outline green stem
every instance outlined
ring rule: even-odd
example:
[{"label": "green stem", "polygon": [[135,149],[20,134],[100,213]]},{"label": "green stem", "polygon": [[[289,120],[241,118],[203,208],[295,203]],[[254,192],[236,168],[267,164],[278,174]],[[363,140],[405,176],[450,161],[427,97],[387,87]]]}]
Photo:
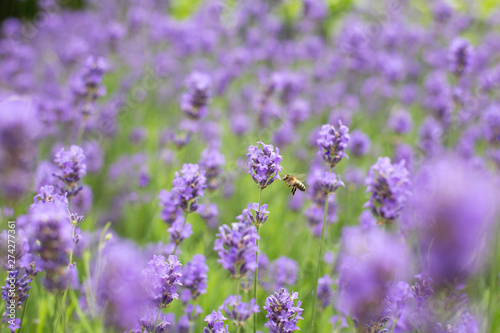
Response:
[{"label": "green stem", "polygon": [[[19,333],[23,332],[22,331],[23,325],[23,321],[26,308],[27,308],[30,297],[29,293],[28,291],[28,295],[26,301],[22,310],[21,316],[20,320],[21,318],[21,326],[19,330]],[[30,283],[29,286],[31,285]]]},{"label": "green stem", "polygon": [[312,316],[310,330],[310,332],[314,332],[314,321],[316,312],[317,290],[318,280],[319,276],[322,257],[325,230],[326,228],[326,219],[328,211],[328,204],[329,194],[327,194],[325,199],[324,214],[321,235],[320,246],[315,276],[314,283],[313,295]]},{"label": "green stem", "polygon": [[[235,279],[236,283],[235,290],[236,288],[236,300],[237,304],[236,307],[237,309],[239,304],[240,286],[240,281],[241,277],[239,277]],[[237,323],[237,333],[239,333],[241,329],[241,326],[239,324],[239,320]],[[239,267],[238,270],[239,272]]]},{"label": "green stem", "polygon": [[[260,226],[255,225],[257,230],[256,249],[256,268],[254,274],[254,281],[253,296],[257,304],[258,304],[257,299],[257,290],[258,268],[259,247],[260,227]],[[253,321],[254,325],[253,332],[256,333],[257,321],[257,315],[254,311],[253,317]],[[261,188],[260,187],[259,196],[259,203],[258,201],[259,208],[259,212],[260,210],[262,197],[262,193],[263,189]]]}]

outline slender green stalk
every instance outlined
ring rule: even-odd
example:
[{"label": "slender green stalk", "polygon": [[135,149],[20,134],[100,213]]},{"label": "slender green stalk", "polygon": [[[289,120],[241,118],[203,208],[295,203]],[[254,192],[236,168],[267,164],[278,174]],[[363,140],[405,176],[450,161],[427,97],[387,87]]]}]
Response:
[{"label": "slender green stalk", "polygon": [[22,310],[21,316],[20,320],[21,318],[21,326],[19,330],[19,333],[21,333],[22,332],[23,324],[24,315],[30,298],[29,292],[28,290],[28,295],[26,301]]},{"label": "slender green stalk", "polygon": [[[235,278],[236,287],[235,285],[236,292],[236,300],[237,304],[236,308],[237,308],[239,303],[240,287],[241,282],[240,284],[241,277],[236,277],[238,278]],[[237,331],[235,332],[239,333],[241,331],[241,327],[238,321],[237,326]],[[238,266],[238,270],[239,272],[239,268]]]},{"label": "slender green stalk", "polygon": [[317,262],[317,266],[314,281],[313,298],[312,313],[312,317],[311,321],[310,332],[314,332],[314,321],[316,312],[317,290],[318,280],[319,276],[322,257],[324,240],[324,236],[326,227],[326,219],[328,211],[328,204],[329,194],[327,194],[325,199],[324,214],[321,235],[320,246],[318,258]]},{"label": "slender green stalk", "polygon": [[[259,247],[260,228],[261,227],[256,225],[257,232],[256,247],[256,266],[257,266],[254,273],[254,282],[253,295],[256,302],[258,305],[257,298],[257,288],[258,268]],[[254,325],[253,332],[256,333],[257,319],[257,315],[255,312],[253,315],[253,321]],[[262,193],[263,189],[261,187],[260,189],[258,206],[259,204],[259,212],[260,210],[261,203],[262,197]]]}]

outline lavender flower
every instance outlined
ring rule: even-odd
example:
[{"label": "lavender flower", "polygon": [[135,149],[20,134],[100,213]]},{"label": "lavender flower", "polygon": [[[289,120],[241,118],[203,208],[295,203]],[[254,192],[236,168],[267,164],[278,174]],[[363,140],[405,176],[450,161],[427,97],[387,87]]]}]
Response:
[{"label": "lavender flower", "polygon": [[52,292],[63,290],[67,287],[70,282],[74,284],[76,276],[76,272],[74,266],[70,267],[69,255],[73,247],[72,226],[66,208],[60,205],[49,203],[44,203],[33,206],[30,213],[30,227],[33,231],[32,240],[33,247],[34,252],[40,256],[37,262],[37,268],[45,272],[45,276],[42,281],[47,289]]},{"label": "lavender flower", "polygon": [[351,133],[350,138],[350,150],[354,156],[360,157],[366,155],[370,149],[371,143],[370,138],[364,133],[358,130],[356,130]]},{"label": "lavender flower", "polygon": [[[499,215],[499,210],[495,200],[498,196],[498,190],[492,181],[493,177],[489,172],[470,161],[451,155],[438,160],[431,160],[415,175],[413,194],[404,213],[403,220],[405,229],[416,233],[422,256],[423,270],[427,271],[437,287],[450,281],[459,281],[479,272],[485,261],[492,228]],[[474,228],[470,227],[470,222],[474,220]]]},{"label": "lavender flower", "polygon": [[338,188],[338,187],[342,186],[345,187],[345,185],[341,180],[340,175],[338,175],[338,176],[333,173],[329,172],[324,172],[322,177],[319,180],[319,184],[325,196],[335,192]]},{"label": "lavender flower", "polygon": [[68,151],[63,148],[55,155],[54,162],[59,168],[55,174],[55,176],[61,180],[64,185],[60,187],[61,194],[65,194],[69,198],[75,197],[82,188],[79,182],[86,173],[86,169],[85,156],[83,150],[78,146],[72,145]]},{"label": "lavender flower", "polygon": [[182,266],[176,256],[170,255],[167,262],[164,257],[155,255],[152,260],[148,262],[148,267],[142,271],[142,276],[147,294],[152,303],[161,308],[167,307],[173,300],[178,298],[178,294],[176,292],[176,288],[181,285],[180,278],[182,274],[180,272]]},{"label": "lavender flower", "polygon": [[182,271],[181,283],[183,287],[183,291],[181,295],[181,300],[185,303],[191,299],[195,301],[197,300],[198,296],[206,293],[207,283],[207,277],[208,267],[205,262],[205,256],[198,254],[193,256],[192,261],[188,262],[184,267]]},{"label": "lavender flower", "polygon": [[460,38],[455,38],[451,43],[449,49],[448,57],[449,69],[452,73],[459,77],[468,72],[472,64],[472,58],[473,48],[467,40]]},{"label": "lavender flower", "polygon": [[207,107],[211,93],[211,78],[206,74],[198,72],[194,72],[187,77],[186,83],[187,91],[182,95],[180,103],[182,111],[191,119],[199,119],[204,117],[207,111]]},{"label": "lavender flower", "polygon": [[256,228],[260,228],[267,220],[269,215],[269,211],[267,210],[268,204],[263,204],[260,208],[258,203],[249,203],[246,209],[243,210],[242,214],[245,219],[242,220],[247,221],[251,224],[255,224]]},{"label": "lavender flower", "polygon": [[199,163],[201,168],[205,170],[205,175],[207,179],[207,188],[210,190],[214,190],[218,188],[219,184],[217,178],[220,174],[222,170],[221,169],[225,164],[225,159],[224,155],[220,153],[218,149],[212,148],[203,150]]},{"label": "lavender flower", "polygon": [[169,321],[169,316],[158,311],[161,310],[147,307],[145,311],[141,314],[138,320],[138,326],[134,329],[126,332],[129,333],[141,333],[145,332],[150,333],[166,333],[170,332],[171,323]]},{"label": "lavender flower", "polygon": [[211,314],[206,316],[204,321],[208,322],[207,323],[207,327],[204,328],[203,333],[229,333],[228,329],[228,325],[224,325],[224,321],[228,318],[225,318],[219,310],[216,313],[214,309]]},{"label": "lavender flower", "polygon": [[166,231],[170,233],[170,240],[177,245],[179,245],[184,240],[190,237],[193,233],[191,224],[185,222],[185,219],[181,218],[180,218],[173,222],[172,226]]},{"label": "lavender flower", "polygon": [[205,221],[210,228],[214,228],[218,226],[219,222],[218,215],[218,209],[216,204],[200,204],[198,207],[197,213],[199,213],[200,217]]},{"label": "lavender flower", "polygon": [[460,317],[460,322],[455,326],[449,324],[444,328],[442,324],[438,323],[433,333],[460,333],[464,332],[471,333],[480,333],[480,328],[479,324],[469,312],[463,312]]},{"label": "lavender flower", "polygon": [[264,277],[263,280],[259,277],[259,281],[267,291],[277,290],[291,286],[296,283],[299,269],[297,262],[294,260],[285,256],[279,257],[269,264],[266,265],[265,261],[268,258],[263,255],[259,257],[259,276],[263,273]]},{"label": "lavender flower", "polygon": [[215,242],[214,250],[218,253],[220,259],[218,261],[222,266],[230,272],[232,277],[239,278],[244,277],[248,271],[255,271],[256,267],[256,258],[255,253],[257,249],[256,240],[258,237],[255,226],[245,224],[240,222],[231,224],[231,228],[227,225],[219,226],[219,233]]},{"label": "lavender flower", "polygon": [[391,164],[390,158],[386,157],[378,158],[377,163],[370,168],[368,176],[365,181],[367,187],[366,191],[371,193],[371,197],[364,207],[370,208],[373,214],[378,218],[380,223],[389,223],[398,217],[401,210],[409,194],[409,187],[410,183],[407,170],[404,166],[404,160],[396,165]]},{"label": "lavender flower", "polygon": [[301,315],[303,310],[300,306],[302,301],[297,301],[297,306],[294,305],[294,300],[298,298],[298,293],[293,291],[291,295],[286,289],[282,288],[266,299],[264,308],[267,312],[266,317],[269,321],[264,325],[273,333],[286,333],[298,330],[297,321],[302,318]]},{"label": "lavender flower", "polygon": [[92,57],[87,58],[82,74],[74,84],[73,90],[76,96],[76,99],[82,104],[81,111],[84,117],[88,117],[93,111],[95,101],[100,97],[104,96],[106,92],[104,86],[101,85],[103,76],[108,67],[104,58],[90,56]]},{"label": "lavender flower", "polygon": [[316,141],[316,142],[320,149],[318,154],[322,156],[324,161],[331,167],[333,167],[339,163],[344,157],[348,158],[347,154],[345,153],[350,137],[348,133],[349,131],[349,127],[343,125],[341,121],[339,121],[339,131],[332,125],[327,124],[322,126],[320,133],[320,137]]},{"label": "lavender flower", "polygon": [[[260,141],[259,141],[257,146],[249,146],[247,155],[248,161],[247,165],[250,169],[248,172],[254,181],[262,190],[271,184],[277,179],[280,179],[279,172],[281,172],[282,168],[280,164],[282,157],[279,153],[278,146],[275,150],[272,145],[267,145]],[[259,143],[263,148],[259,149]]]},{"label": "lavender flower", "polygon": [[234,326],[239,326],[244,327],[247,320],[255,313],[260,312],[259,307],[256,303],[255,299],[251,299],[248,303],[242,302],[241,295],[229,295],[219,309],[224,311],[227,317],[232,320]]},{"label": "lavender flower", "polygon": [[399,134],[408,134],[411,130],[413,125],[413,121],[411,115],[408,111],[403,110],[399,110],[391,114],[388,121],[388,127],[395,132]]},{"label": "lavender flower", "polygon": [[389,287],[394,283],[405,276],[408,267],[409,257],[405,246],[389,234],[377,228],[373,228],[366,231],[358,227],[351,227],[343,229],[342,238],[342,250],[339,256],[339,296],[337,306],[341,312],[351,315],[363,329],[383,320],[386,315],[388,307],[386,298],[389,294]]},{"label": "lavender flower", "polygon": [[48,185],[40,188],[39,192],[34,198],[34,204],[32,204],[32,207],[41,203],[52,203],[67,209],[68,207],[68,201],[65,195],[62,195],[55,192],[54,186]]},{"label": "lavender flower", "polygon": [[414,298],[420,305],[435,292],[432,288],[432,279],[426,272],[419,274],[415,275],[415,277],[418,281],[411,287],[411,292]]},{"label": "lavender flower", "polygon": [[204,171],[200,170],[200,167],[196,164],[184,164],[179,175],[178,171],[175,174],[175,178],[172,183],[173,185],[173,192],[177,196],[176,201],[182,210],[186,213],[195,212],[197,209],[197,199],[204,196],[204,190],[206,187],[206,180]]},{"label": "lavender flower", "polygon": [[317,296],[320,301],[323,308],[325,308],[331,303],[333,296],[333,292],[331,288],[333,281],[329,275],[327,274],[320,278],[319,277],[318,283]]},{"label": "lavender flower", "polygon": [[160,201],[159,205],[162,209],[160,213],[160,217],[163,221],[169,225],[172,225],[176,220],[182,216],[182,212],[178,204],[177,199],[178,199],[174,192],[164,190],[160,190],[158,197]]}]

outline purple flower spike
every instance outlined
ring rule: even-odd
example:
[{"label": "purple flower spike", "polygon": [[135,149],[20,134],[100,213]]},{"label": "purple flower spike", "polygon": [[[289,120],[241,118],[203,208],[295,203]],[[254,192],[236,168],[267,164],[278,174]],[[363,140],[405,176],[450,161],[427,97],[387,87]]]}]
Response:
[{"label": "purple flower spike", "polygon": [[247,320],[255,313],[260,312],[259,307],[256,303],[255,299],[251,299],[248,303],[242,302],[241,295],[231,295],[227,297],[227,298],[219,309],[224,311],[228,318],[232,320],[234,325],[244,327]]},{"label": "purple flower spike", "polygon": [[256,258],[255,253],[257,249],[256,240],[259,237],[254,226],[239,222],[237,223],[233,223],[230,228],[227,224],[219,227],[219,233],[215,242],[214,250],[217,251],[220,258],[218,261],[221,265],[231,273],[232,277],[240,278],[245,276],[248,271],[254,271],[256,268]]},{"label": "purple flower spike", "polygon": [[246,209],[244,209],[242,213],[246,218],[244,218],[244,221],[250,221],[250,223],[255,224],[256,227],[259,228],[266,222],[268,218],[269,212],[267,209],[268,205],[264,203],[259,209],[259,204],[257,203],[249,203]]},{"label": "purple flower spike", "polygon": [[194,212],[197,210],[197,199],[204,196],[204,190],[206,187],[206,183],[205,172],[201,170],[197,164],[184,164],[179,175],[178,171],[175,174],[175,178],[173,181],[173,191],[177,197],[176,200],[183,211],[187,213]]},{"label": "purple flower spike", "polygon": [[[257,146],[250,146],[246,155],[248,158],[247,166],[251,169],[248,172],[254,181],[262,190],[271,184],[277,179],[281,179],[278,174],[283,169],[280,165],[282,157],[279,153],[278,147],[275,148],[271,145],[267,145],[260,141],[259,141]],[[261,150],[258,145],[263,145]]]},{"label": "purple flower spike", "polygon": [[318,279],[318,283],[317,296],[319,300],[324,309],[326,307],[331,303],[333,295],[333,292],[331,287],[333,283],[333,281],[329,275],[328,274]]},{"label": "purple flower spike", "polygon": [[176,220],[182,216],[182,212],[178,205],[177,198],[174,192],[164,190],[160,190],[158,197],[160,201],[159,205],[163,208],[160,213],[160,216],[163,221],[169,225],[172,225]]},{"label": "purple flower spike", "polygon": [[316,142],[320,149],[318,154],[322,156],[324,161],[327,162],[330,167],[333,167],[339,163],[344,157],[349,158],[345,152],[347,146],[350,139],[349,133],[349,128],[343,125],[341,121],[339,121],[339,131],[332,125],[327,124],[322,126],[320,133],[320,137],[316,141]]},{"label": "purple flower spike", "polygon": [[449,70],[454,74],[459,77],[468,72],[471,66],[473,53],[473,48],[467,40],[460,38],[456,38],[451,42],[449,50],[448,57]]},{"label": "purple flower spike", "polygon": [[370,168],[368,176],[365,181],[367,188],[366,192],[371,192],[371,199],[363,206],[370,208],[373,214],[379,219],[379,223],[391,223],[394,219],[398,218],[403,205],[406,201],[409,194],[409,190],[410,182],[408,177],[409,171],[404,167],[405,161],[401,161],[399,164],[393,165],[389,157],[382,157],[378,159],[377,163]]},{"label": "purple flower spike", "polygon": [[324,194],[327,195],[333,193],[341,186],[345,187],[345,185],[341,180],[340,175],[338,175],[338,176],[333,173],[327,172],[325,172],[321,178],[319,180],[319,184]]},{"label": "purple flower spike", "polygon": [[228,319],[224,317],[220,311],[219,309],[217,312],[214,309],[211,314],[206,316],[204,320],[205,321],[207,322],[207,327],[204,328],[203,333],[229,333],[228,329],[228,325],[225,325],[224,320]]},{"label": "purple flower spike", "polygon": [[184,222],[186,221],[182,218],[178,218],[167,231],[168,232],[170,233],[170,239],[172,243],[178,244],[182,243],[182,241],[190,237],[193,233],[191,224]]},{"label": "purple flower spike", "polygon": [[148,267],[142,271],[142,275],[146,290],[152,303],[161,308],[167,307],[173,300],[178,298],[178,294],[176,292],[176,287],[182,285],[179,278],[183,275],[180,272],[182,266],[176,256],[170,255],[167,262],[164,257],[155,255],[152,260],[148,262]]},{"label": "purple flower spike", "polygon": [[198,72],[194,72],[187,78],[186,83],[187,91],[182,95],[180,103],[182,111],[191,119],[199,119],[205,117],[207,110],[207,106],[209,102],[211,93],[211,78],[206,74]]},{"label": "purple flower spike", "polygon": [[82,149],[79,146],[73,145],[67,151],[63,148],[55,155],[54,162],[59,168],[54,175],[59,178],[64,184],[60,189],[61,194],[71,198],[78,194],[82,187],[79,182],[86,173],[86,164],[85,162],[86,158]]},{"label": "purple flower spike", "polygon": [[214,148],[205,149],[202,153],[199,164],[200,164],[201,168],[205,170],[205,175],[207,179],[207,188],[210,190],[214,190],[218,188],[220,182],[216,179],[220,174],[225,163],[225,158],[223,154],[221,154],[219,150]]},{"label": "purple flower spike", "polygon": [[198,254],[193,256],[192,261],[188,262],[184,267],[182,271],[182,275],[181,280],[184,290],[181,296],[181,301],[186,302],[190,299],[196,301],[199,295],[206,293],[207,283],[207,279],[208,267],[206,264],[205,256]]},{"label": "purple flower spike", "polygon": [[264,325],[273,333],[286,333],[298,330],[297,321],[302,318],[301,315],[303,310],[300,306],[302,301],[297,301],[297,306],[294,305],[294,300],[298,298],[298,293],[293,291],[291,295],[286,289],[282,288],[266,299],[265,306],[263,307],[267,312],[266,318],[268,318],[268,322]]},{"label": "purple flower spike", "polygon": [[369,152],[371,144],[370,138],[364,133],[358,130],[351,132],[350,139],[350,150],[354,156],[360,157],[365,155]]}]

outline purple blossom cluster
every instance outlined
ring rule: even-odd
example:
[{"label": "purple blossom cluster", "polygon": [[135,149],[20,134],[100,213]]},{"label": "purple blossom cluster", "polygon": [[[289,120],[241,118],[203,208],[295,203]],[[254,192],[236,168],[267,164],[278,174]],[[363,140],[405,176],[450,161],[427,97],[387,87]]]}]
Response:
[{"label": "purple blossom cluster", "polygon": [[255,226],[239,222],[230,224],[232,226],[224,225],[219,228],[219,232],[215,241],[214,249],[217,253],[219,257],[218,261],[224,268],[230,272],[232,277],[237,278],[243,277],[250,271],[255,271],[256,267],[256,252],[257,250],[256,241],[259,237],[256,230]]},{"label": "purple blossom cluster", "polygon": [[225,325],[224,321],[227,319],[221,314],[220,310],[216,312],[214,309],[211,314],[210,314],[205,317],[205,321],[207,322],[207,327],[204,328],[203,333],[229,333],[228,329],[228,325]]},{"label": "purple blossom cluster", "polygon": [[180,280],[182,285],[183,290],[180,297],[183,302],[185,303],[190,300],[196,301],[199,296],[207,292],[208,266],[206,265],[206,261],[205,256],[198,254],[193,256],[192,260],[186,263],[182,270],[182,275]]},{"label": "purple blossom cluster", "polygon": [[173,186],[172,191],[175,195],[173,204],[178,205],[185,213],[194,212],[197,210],[197,199],[204,196],[204,190],[206,187],[206,181],[205,172],[196,164],[184,164],[180,172],[181,173],[175,172],[175,178],[172,183]]},{"label": "purple blossom cluster", "polygon": [[87,171],[86,158],[82,149],[79,146],[73,145],[68,150],[62,149],[57,152],[54,158],[54,162],[58,168],[54,175],[63,183],[59,188],[60,193],[67,196],[69,199],[74,197],[82,190],[82,186],[79,183],[83,176],[85,176]]},{"label": "purple blossom cluster", "polygon": [[[274,148],[272,145],[267,145],[260,141],[259,141],[257,146],[249,146],[247,155],[248,159],[247,165],[249,168],[248,174],[252,176],[253,180],[262,190],[271,184],[277,179],[281,179],[278,174],[282,171],[282,166],[280,165],[282,157],[279,153],[279,147]],[[258,146],[262,144],[262,149]]]},{"label": "purple blossom cluster", "polygon": [[187,90],[181,97],[180,105],[182,110],[189,118],[196,119],[203,118],[207,112],[207,106],[209,102],[211,94],[211,79],[207,74],[199,72],[192,72],[186,80],[186,86]]},{"label": "purple blossom cluster", "polygon": [[298,293],[293,291],[291,295],[286,289],[282,288],[275,292],[266,299],[264,308],[267,312],[266,317],[268,320],[265,326],[269,328],[270,332],[275,333],[284,333],[293,332],[299,329],[297,325],[298,320],[303,319],[301,316],[304,310],[300,307],[302,303],[299,299],[295,305],[295,300],[298,299]]},{"label": "purple blossom cluster", "polygon": [[371,194],[370,200],[365,204],[372,212],[377,219],[379,219],[379,223],[390,223],[399,217],[402,208],[408,197],[410,183],[408,170],[405,167],[405,161],[401,161],[399,164],[393,165],[388,157],[378,158],[377,163],[370,168],[368,176],[364,182],[367,187],[366,191]]},{"label": "purple blossom cluster", "polygon": [[349,141],[350,140],[349,129],[347,126],[343,125],[341,121],[339,121],[339,125],[338,130],[332,125],[327,124],[322,126],[319,135],[319,137],[316,142],[320,149],[318,153],[323,159],[331,168],[337,165],[344,157],[349,158],[345,152]]},{"label": "purple blossom cluster", "polygon": [[259,307],[256,303],[255,299],[251,299],[248,303],[243,302],[240,295],[229,295],[218,310],[223,310],[226,315],[233,323],[237,327],[245,327],[245,322],[255,313],[260,312]]},{"label": "purple blossom cluster", "polygon": [[170,255],[166,261],[165,257],[155,255],[152,260],[148,262],[148,266],[142,271],[142,275],[144,282],[146,291],[149,298],[154,305],[160,308],[166,308],[174,299],[178,299],[179,296],[176,292],[177,286],[181,286],[182,284],[180,279],[182,275],[180,271],[182,267],[176,256]]}]

